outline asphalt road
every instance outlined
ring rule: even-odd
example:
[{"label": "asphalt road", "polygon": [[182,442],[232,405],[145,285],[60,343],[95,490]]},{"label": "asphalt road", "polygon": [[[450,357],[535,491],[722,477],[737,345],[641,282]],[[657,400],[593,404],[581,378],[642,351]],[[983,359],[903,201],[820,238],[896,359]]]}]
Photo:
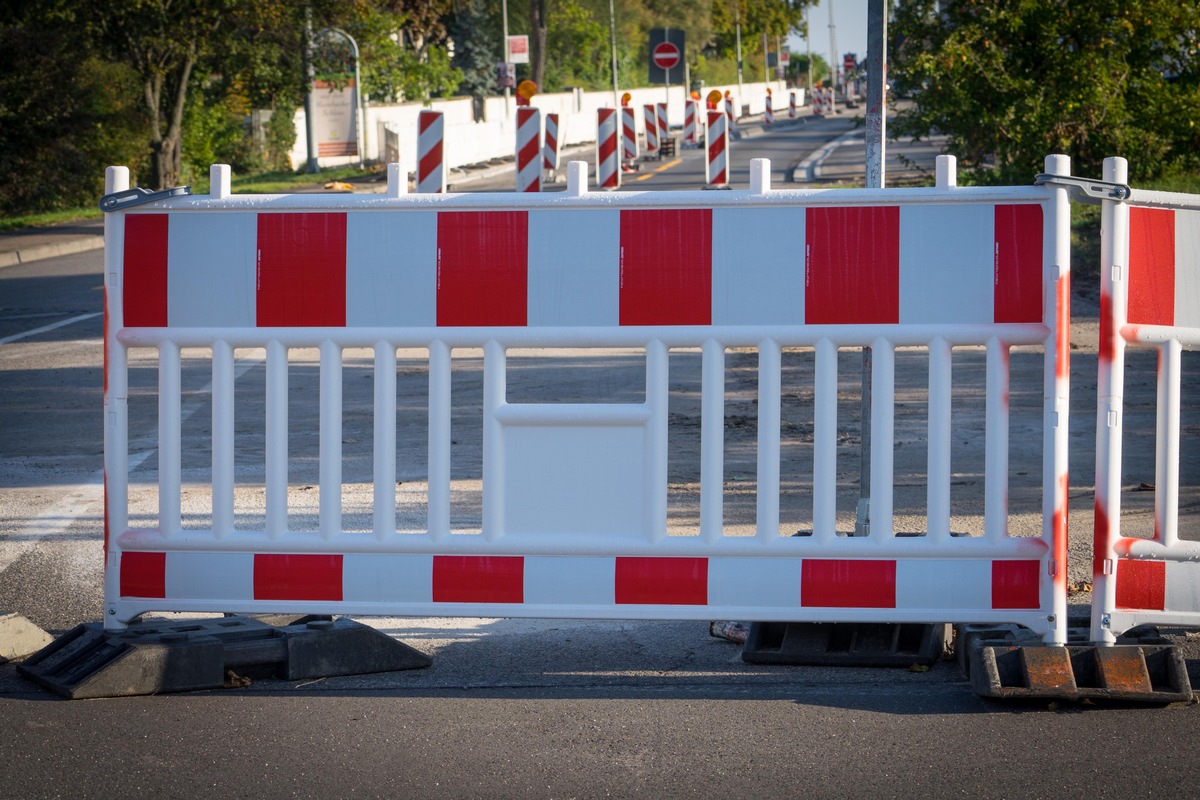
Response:
[{"label": "asphalt road", "polygon": [[[1196,706],[1153,708],[1045,703],[1003,704],[976,698],[954,662],[939,662],[931,670],[768,667],[743,663],[738,646],[709,636],[705,623],[548,620],[379,619],[370,623],[434,656],[433,667],[418,671],[291,682],[259,678],[244,688],[179,695],[86,701],[62,701],[16,675],[13,665],[0,667],[0,798],[223,797],[561,797],[1100,797],[1189,796],[1200,778],[1200,761],[1192,751],[1200,721]],[[0,270],[0,609],[17,611],[54,633],[101,617],[101,255],[98,251]],[[754,151],[771,157],[776,175],[824,141],[811,125],[739,141],[747,161],[734,164],[734,184]],[[693,180],[699,153],[685,150],[680,162],[633,186],[666,189]],[[68,323],[32,336],[26,332],[62,322]]]}]

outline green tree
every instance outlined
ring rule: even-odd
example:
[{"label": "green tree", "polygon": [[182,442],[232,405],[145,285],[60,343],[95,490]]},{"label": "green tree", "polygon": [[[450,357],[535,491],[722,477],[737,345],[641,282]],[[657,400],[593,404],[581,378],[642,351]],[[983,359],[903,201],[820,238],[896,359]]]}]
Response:
[{"label": "green tree", "polygon": [[1195,169],[1200,162],[1200,139],[1195,108],[1200,107],[1200,55],[1197,51],[1200,9],[1192,0],[963,0],[938,5],[937,0],[913,0],[898,7],[894,22],[891,73],[902,91],[911,91],[916,104],[900,115],[892,130],[921,137],[937,131],[949,136],[949,149],[976,181],[1026,183],[1041,169],[1044,157],[1055,152],[1070,155],[1078,174],[1099,174],[1104,156],[1129,156],[1132,174],[1145,179],[1171,169]]}]

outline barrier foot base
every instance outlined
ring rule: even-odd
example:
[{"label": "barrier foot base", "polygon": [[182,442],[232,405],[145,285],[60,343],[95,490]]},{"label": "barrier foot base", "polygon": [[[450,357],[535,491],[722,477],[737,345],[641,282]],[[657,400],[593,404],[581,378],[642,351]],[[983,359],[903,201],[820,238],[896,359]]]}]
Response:
[{"label": "barrier foot base", "polygon": [[240,616],[147,624],[137,622],[124,631],[106,631],[100,623],[81,624],[18,665],[18,673],[52,691],[70,699],[143,695],[248,685],[248,676],[295,680],[421,668],[431,665],[431,657],[370,627],[345,618],[279,615],[253,618]]},{"label": "barrier foot base", "polygon": [[790,665],[907,667],[916,664],[930,665],[941,658],[948,642],[949,626],[944,624],[846,623],[804,623],[756,622],[751,624],[742,655],[743,660],[752,663]]},{"label": "barrier foot base", "polygon": [[1185,662],[1179,648],[1160,638],[1153,629],[1142,629],[1139,635],[1121,637],[1115,646],[1099,646],[1086,643],[1086,629],[1071,629],[1067,646],[1044,645],[1032,632],[1012,626],[984,629],[964,625],[959,631],[959,657],[975,691],[980,696],[1002,699],[1113,700],[1162,704],[1191,701],[1192,693]]}]

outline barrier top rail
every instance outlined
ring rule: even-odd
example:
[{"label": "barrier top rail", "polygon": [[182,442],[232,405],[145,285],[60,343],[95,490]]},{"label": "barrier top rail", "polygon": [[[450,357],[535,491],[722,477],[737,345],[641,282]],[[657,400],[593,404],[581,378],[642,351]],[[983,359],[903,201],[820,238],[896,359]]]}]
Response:
[{"label": "barrier top rail", "polygon": [[[150,609],[459,615],[1018,622],[1059,643],[1065,641],[1066,450],[1069,368],[1069,212],[1065,189],[1055,186],[856,190],[772,190],[766,161],[756,161],[748,192],[588,193],[584,163],[569,164],[567,192],[556,194],[406,195],[394,164],[386,196],[231,196],[227,169],[214,168],[210,197],[178,197],[113,212],[106,221],[106,333],[107,607],[116,625]],[[507,400],[509,348],[635,347],[646,362],[643,403],[520,403]],[[849,538],[836,530],[839,348],[872,347],[871,535]],[[758,351],[757,520],[751,536],[727,532],[723,514],[725,353],[736,346]],[[909,537],[896,531],[893,504],[897,351],[908,346],[928,351],[928,530]],[[696,528],[668,536],[667,493],[669,350],[698,347],[702,360],[701,473]],[[952,352],[978,347],[987,425],[981,530],[966,536],[950,529]],[[814,367],[811,536],[780,535],[781,357],[791,347],[808,348]],[[458,534],[451,524],[450,436],[452,348],[483,348],[482,533]],[[1010,350],[1027,344],[1040,348],[1041,503],[1037,536],[1009,530]],[[342,351],[353,346],[374,351],[373,530],[365,534],[343,530]],[[424,348],[428,363],[428,497],[425,524],[410,530],[396,524],[396,361],[399,347]],[[320,512],[315,531],[289,529],[288,389],[291,348],[320,350]],[[197,530],[181,523],[181,375],[184,347],[208,350],[212,361],[212,524]],[[260,522],[240,521],[234,497],[234,347],[265,350],[265,512]],[[129,440],[129,349],[156,348],[159,374],[157,526],[130,527]],[[128,173],[114,172],[108,191],[124,191]],[[1066,158],[1050,157],[1047,171],[1068,174]]]}]

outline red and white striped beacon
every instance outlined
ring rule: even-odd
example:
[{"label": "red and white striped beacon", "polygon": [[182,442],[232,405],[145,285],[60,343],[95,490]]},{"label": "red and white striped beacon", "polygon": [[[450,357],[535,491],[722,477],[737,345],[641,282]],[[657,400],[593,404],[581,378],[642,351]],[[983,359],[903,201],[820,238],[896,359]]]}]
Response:
[{"label": "red and white striped beacon", "polygon": [[517,112],[516,155],[516,182],[515,191],[520,192],[540,192],[542,164],[543,159],[541,137],[542,129],[540,109],[531,107],[518,107]]},{"label": "red and white striped beacon", "polygon": [[446,183],[443,153],[444,123],[443,113],[434,111],[421,111],[418,117],[418,153],[416,191],[420,193],[445,193]]},{"label": "red and white striped beacon", "polygon": [[628,106],[624,106],[620,109],[621,117],[622,159],[626,162],[636,162],[639,155],[638,141],[636,129],[636,121],[635,108]]},{"label": "red and white striped beacon", "polygon": [[659,139],[657,110],[654,104],[644,104],[645,140],[646,144],[645,148],[648,155],[657,155],[659,148]]},{"label": "red and white striped beacon", "polygon": [[616,109],[602,108],[597,110],[597,119],[598,125],[596,151],[596,178],[598,187],[605,189],[618,189],[621,183],[620,154],[618,139],[618,114]]},{"label": "red and white striped beacon", "polygon": [[559,149],[558,145],[559,135],[558,129],[560,116],[556,113],[546,113],[545,118],[545,124],[543,150],[543,168],[553,173],[559,169]]},{"label": "red and white striped beacon", "polygon": [[683,136],[684,144],[689,146],[693,146],[697,145],[697,115],[699,103],[694,99],[688,98],[685,103],[685,112]]},{"label": "red and white striped beacon", "polygon": [[706,185],[713,188],[722,188],[728,185],[728,160],[727,156],[729,139],[728,132],[728,121],[725,113],[711,110],[707,112],[708,122],[705,133],[706,167]]}]

